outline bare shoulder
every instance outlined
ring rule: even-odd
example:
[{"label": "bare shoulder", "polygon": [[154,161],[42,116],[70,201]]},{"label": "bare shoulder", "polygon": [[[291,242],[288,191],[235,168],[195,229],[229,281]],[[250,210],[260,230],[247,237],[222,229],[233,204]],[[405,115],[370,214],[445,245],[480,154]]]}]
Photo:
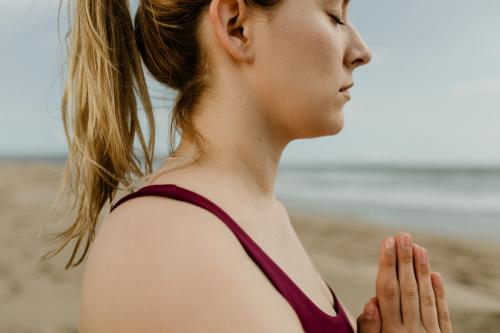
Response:
[{"label": "bare shoulder", "polygon": [[262,332],[303,332],[300,322],[290,306],[251,259],[226,225],[210,212],[189,203],[162,197],[144,196],[125,202],[108,215],[98,232],[90,250],[85,266],[80,308],[80,333],[117,331],[125,333],[142,331],[157,332]]}]

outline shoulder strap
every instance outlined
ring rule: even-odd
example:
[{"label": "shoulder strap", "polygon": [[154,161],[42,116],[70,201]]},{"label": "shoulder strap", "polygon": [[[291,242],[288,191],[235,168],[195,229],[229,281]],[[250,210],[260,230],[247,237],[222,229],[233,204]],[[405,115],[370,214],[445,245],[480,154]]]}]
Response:
[{"label": "shoulder strap", "polygon": [[304,327],[315,327],[318,325],[333,324],[337,325],[338,322],[345,319],[343,310],[339,303],[335,294],[326,280],[324,280],[333,296],[334,300],[334,305],[337,315],[333,317],[323,312],[313,303],[284,271],[261,249],[237,223],[221,208],[209,199],[197,193],[185,188],[172,184],[155,184],[146,186],[125,196],[113,205],[110,212],[124,202],[136,197],[145,196],[160,196],[191,203],[209,211],[215,215],[227,225],[237,238],[247,253],[265,274],[274,286],[292,306],[298,315]]},{"label": "shoulder strap", "polygon": [[173,199],[191,203],[209,211],[215,215],[226,224],[235,235],[248,254],[266,274],[273,284],[283,295],[287,295],[290,291],[287,287],[289,283],[286,275],[271,259],[248,235],[228,214],[217,205],[205,197],[195,192],[178,186],[174,184],[152,184],[144,187],[123,197],[112,206],[110,212],[114,210],[119,205],[131,199],[142,196],[157,196],[168,197]]}]

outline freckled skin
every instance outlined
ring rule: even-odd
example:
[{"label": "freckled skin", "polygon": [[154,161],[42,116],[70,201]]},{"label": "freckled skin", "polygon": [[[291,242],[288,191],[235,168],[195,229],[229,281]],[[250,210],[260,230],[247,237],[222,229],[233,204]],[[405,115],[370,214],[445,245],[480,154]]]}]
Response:
[{"label": "freckled skin", "polygon": [[[202,34],[211,56],[214,60],[214,85],[209,97],[200,104],[195,122],[200,130],[208,137],[213,133],[217,133],[217,141],[224,141],[224,147],[245,146],[247,151],[253,146],[265,154],[269,151],[275,162],[290,140],[333,135],[341,131],[344,121],[342,109],[348,99],[339,92],[340,88],[353,82],[353,70],[371,61],[371,52],[348,18],[348,7],[338,0],[286,0],[274,10],[272,20],[268,21],[265,16],[248,12],[241,0],[220,0],[220,4],[226,2],[228,6],[212,4],[213,9],[203,20]],[[328,14],[336,14],[346,25],[337,24]],[[187,143],[182,143],[179,153],[187,152]],[[215,156],[218,150],[213,150],[210,155]],[[243,10],[238,12],[237,1]],[[230,23],[230,18],[236,18],[236,22]],[[246,134],[244,138],[240,137],[242,132]],[[263,146],[256,145],[258,140]],[[228,26],[234,24],[234,30]],[[222,27],[221,20],[225,22]]]},{"label": "freckled skin", "polygon": [[[256,41],[257,57],[250,79],[257,89],[256,94],[270,109],[271,116],[289,131],[291,138],[315,137],[336,134],[343,128],[344,117],[341,111],[347,100],[339,91],[341,87],[353,81],[352,72],[359,64],[352,64],[357,59],[367,63],[370,58],[369,51],[347,18],[347,8],[342,9],[341,3],[327,6],[316,1],[293,0],[278,8],[274,19],[269,23],[256,25],[258,37]],[[333,12],[344,19],[345,26],[333,22],[327,13]]]}]

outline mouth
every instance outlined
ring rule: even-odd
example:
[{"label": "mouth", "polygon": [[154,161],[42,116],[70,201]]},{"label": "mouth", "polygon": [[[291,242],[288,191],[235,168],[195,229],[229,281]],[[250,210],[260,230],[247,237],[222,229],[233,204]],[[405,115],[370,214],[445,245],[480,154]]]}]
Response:
[{"label": "mouth", "polygon": [[352,83],[348,85],[341,88],[340,91],[341,92],[345,91],[351,88],[354,84],[355,83]]},{"label": "mouth", "polygon": [[355,83],[352,83],[348,85],[343,87],[339,90],[343,96],[344,95],[347,99],[348,100],[352,99],[351,98],[349,90],[354,84]]},{"label": "mouth", "polygon": [[339,91],[344,96],[349,100],[351,99],[350,93],[348,89],[350,89],[354,84],[355,83],[351,83],[341,88]]},{"label": "mouth", "polygon": [[345,98],[346,96],[347,100],[350,100],[351,98],[350,94],[348,90],[343,90],[345,91],[341,91],[341,93]]}]

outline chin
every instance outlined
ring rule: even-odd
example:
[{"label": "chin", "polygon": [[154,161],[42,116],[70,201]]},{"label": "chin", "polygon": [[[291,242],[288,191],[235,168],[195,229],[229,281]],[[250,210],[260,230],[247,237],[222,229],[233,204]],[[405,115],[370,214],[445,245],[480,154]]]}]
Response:
[{"label": "chin", "polygon": [[309,131],[306,136],[302,137],[305,138],[314,138],[328,136],[333,136],[341,132],[343,128],[344,124],[343,119],[338,119],[338,116],[337,119],[331,119],[330,121],[326,121],[321,124],[321,126],[316,127],[313,131]]},{"label": "chin", "polygon": [[328,123],[329,124],[328,135],[333,135],[337,134],[342,131],[342,130],[344,126],[344,117],[342,112],[342,108],[340,108],[336,111],[340,111],[335,113]]}]

